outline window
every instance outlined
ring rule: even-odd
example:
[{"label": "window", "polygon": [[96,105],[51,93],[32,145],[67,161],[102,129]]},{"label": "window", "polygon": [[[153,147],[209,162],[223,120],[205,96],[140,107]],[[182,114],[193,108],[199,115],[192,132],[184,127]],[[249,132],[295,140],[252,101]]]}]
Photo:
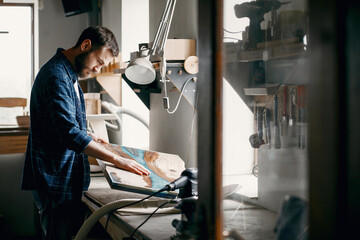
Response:
[{"label": "window", "polygon": [[[308,90],[307,40],[307,8],[304,0],[296,0],[291,2],[269,1],[268,5],[261,1],[223,1],[224,42],[224,68],[222,97],[223,117],[222,125],[223,159],[223,177],[224,193],[232,197],[224,199],[224,229],[228,231],[236,231],[245,239],[275,239],[286,231],[280,225],[276,234],[272,231],[277,225],[276,219],[282,208],[291,201],[308,202],[307,129],[308,125],[307,121],[306,90]],[[306,207],[299,207],[299,218],[295,219],[299,225],[299,230],[293,233],[298,239],[307,229],[307,220],[300,222],[301,218],[306,216]],[[237,188],[226,189],[226,187],[237,184]],[[256,211],[249,210],[256,207]],[[248,225],[251,218],[251,227]]]},{"label": "window", "polygon": [[[0,87],[0,97],[10,97],[25,98],[29,99],[33,72],[33,54],[32,15],[32,6],[0,6]],[[21,108],[0,108],[0,125],[16,125],[16,116],[22,115],[24,110]]]}]

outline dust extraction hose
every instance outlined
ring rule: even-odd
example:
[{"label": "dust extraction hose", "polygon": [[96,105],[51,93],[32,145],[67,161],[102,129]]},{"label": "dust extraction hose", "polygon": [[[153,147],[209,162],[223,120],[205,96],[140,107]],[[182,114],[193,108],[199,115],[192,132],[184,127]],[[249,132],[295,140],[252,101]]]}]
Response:
[{"label": "dust extraction hose", "polygon": [[121,124],[122,124],[121,120],[118,115],[119,114],[125,114],[130,116],[134,118],[140,122],[146,127],[149,128],[149,124],[147,120],[146,120],[137,113],[136,112],[126,108],[117,106],[111,103],[104,101],[102,103],[102,108],[106,111],[115,115],[117,119],[114,121],[116,121],[116,125],[112,124],[108,122],[105,122],[106,126],[111,129],[115,131],[120,131],[121,129]]},{"label": "dust extraction hose", "polygon": [[91,214],[91,216],[87,219],[79,230],[74,240],[85,240],[88,234],[92,228],[97,222],[98,220],[108,213],[109,213],[117,209],[127,206],[139,204],[142,207],[156,207],[163,203],[166,201],[171,202],[168,200],[162,200],[164,201],[156,200],[151,200],[143,201],[141,202],[142,199],[121,199],[123,200],[118,200],[107,204],[103,206]]}]

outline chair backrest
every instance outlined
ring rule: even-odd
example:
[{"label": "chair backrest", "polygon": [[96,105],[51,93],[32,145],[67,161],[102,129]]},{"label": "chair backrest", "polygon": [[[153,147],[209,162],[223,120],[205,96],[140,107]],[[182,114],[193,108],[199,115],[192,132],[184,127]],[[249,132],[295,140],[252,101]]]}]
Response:
[{"label": "chair backrest", "polygon": [[25,98],[0,98],[0,107],[21,107],[25,108],[27,104],[27,99]]}]

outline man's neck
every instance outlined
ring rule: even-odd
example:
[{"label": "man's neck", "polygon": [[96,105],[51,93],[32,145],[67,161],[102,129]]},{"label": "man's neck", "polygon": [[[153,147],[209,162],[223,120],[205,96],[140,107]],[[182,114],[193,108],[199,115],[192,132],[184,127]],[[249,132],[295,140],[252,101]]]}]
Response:
[{"label": "man's neck", "polygon": [[66,50],[65,50],[62,52],[69,61],[73,68],[75,69],[75,58],[78,54],[78,49],[77,49],[73,47],[74,48],[70,48]]}]

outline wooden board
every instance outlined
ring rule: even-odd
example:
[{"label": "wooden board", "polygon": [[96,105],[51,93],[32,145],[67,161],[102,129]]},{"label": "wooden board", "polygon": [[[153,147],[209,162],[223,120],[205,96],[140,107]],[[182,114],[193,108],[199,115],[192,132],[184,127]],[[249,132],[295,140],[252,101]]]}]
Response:
[{"label": "wooden board", "polygon": [[[123,157],[136,161],[148,169],[151,173],[149,176],[139,175],[114,167],[112,164],[99,160],[98,159],[99,165],[102,169],[112,189],[118,189],[145,194],[150,194],[156,192],[170,182],[178,178],[185,169],[185,162],[177,155],[151,151],[110,144],[101,144],[106,148],[112,152]],[[165,192],[155,195],[159,197],[170,198],[175,198],[179,191],[173,191],[171,192]]]},{"label": "wooden board", "polygon": [[96,78],[97,82],[102,86],[109,95],[116,103],[118,106],[122,106],[121,97],[121,85],[122,79],[121,75],[117,75],[110,73],[108,75],[106,74],[100,74],[96,76]]},{"label": "wooden board", "polygon": [[0,107],[26,107],[27,103],[27,99],[25,98],[0,98]]},{"label": "wooden board", "polygon": [[0,154],[4,154],[21,153],[25,153],[26,151],[28,137],[27,135],[21,136],[22,135],[16,136],[0,136]]}]

